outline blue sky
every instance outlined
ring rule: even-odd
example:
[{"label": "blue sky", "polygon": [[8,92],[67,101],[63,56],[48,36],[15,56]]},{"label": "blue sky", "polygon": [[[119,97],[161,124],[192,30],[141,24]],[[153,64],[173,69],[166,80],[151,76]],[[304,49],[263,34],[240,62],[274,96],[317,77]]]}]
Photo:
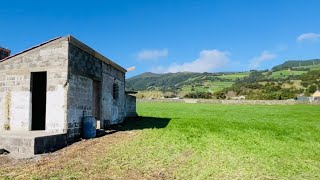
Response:
[{"label": "blue sky", "polygon": [[320,58],[320,0],[314,0],[228,0],[199,0],[195,1],[181,0],[128,0],[84,1],[80,0],[74,1],[59,0],[49,1],[13,1],[0,0],[0,45],[11,49],[15,53],[55,37],[71,34],[117,63],[126,68],[134,66],[136,70],[127,73],[127,78],[148,71],[161,73],[165,72],[192,71],[198,72],[243,71],[253,69],[267,69],[289,59],[303,59]]}]

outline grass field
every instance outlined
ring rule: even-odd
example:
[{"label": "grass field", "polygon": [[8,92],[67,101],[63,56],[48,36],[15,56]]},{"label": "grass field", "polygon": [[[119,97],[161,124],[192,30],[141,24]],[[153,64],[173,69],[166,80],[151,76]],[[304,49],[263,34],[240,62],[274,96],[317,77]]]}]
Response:
[{"label": "grass field", "polygon": [[[49,160],[40,160],[28,162],[22,164],[0,165],[0,178],[22,178],[29,177],[41,179],[46,178],[64,178],[69,179],[73,178],[86,179],[90,177],[103,179],[107,178],[118,179],[247,179],[320,179],[320,106],[304,105],[223,105],[201,104],[163,103],[138,103],[137,110],[143,118],[133,121],[129,121],[122,127],[124,131],[105,136],[94,140],[81,142],[80,145],[71,146],[54,156]],[[111,137],[117,138],[110,141]]]},{"label": "grass field", "polygon": [[320,64],[315,64],[317,65],[306,66],[302,66],[298,68],[310,68],[310,70],[320,70]]},{"label": "grass field", "polygon": [[216,76],[220,78],[233,80],[240,79],[246,77],[250,75],[250,72],[239,72],[241,73],[227,74],[218,76]]},{"label": "grass field", "polygon": [[307,73],[307,71],[303,71],[287,70],[280,70],[282,71],[277,71],[272,73],[269,77],[274,78],[286,78],[291,75],[301,75]]},{"label": "grass field", "polygon": [[[203,84],[203,86],[197,86],[192,88],[196,91],[203,92],[215,92],[220,91],[225,88],[230,87],[235,83],[233,82],[229,82],[213,81],[208,81]],[[192,87],[190,86],[185,86],[183,87],[182,88],[182,92],[187,93],[191,92]]]}]

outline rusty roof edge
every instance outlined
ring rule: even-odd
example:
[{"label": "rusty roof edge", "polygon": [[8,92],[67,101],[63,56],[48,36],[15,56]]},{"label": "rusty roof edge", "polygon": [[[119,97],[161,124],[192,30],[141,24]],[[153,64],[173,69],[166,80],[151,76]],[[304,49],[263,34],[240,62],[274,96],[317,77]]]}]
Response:
[{"label": "rusty roof edge", "polygon": [[12,58],[24,53],[39,47],[45,45],[54,41],[63,38],[60,36],[49,40],[37,45],[22,51],[15,54],[7,57],[1,60],[0,59],[0,63]]},{"label": "rusty roof edge", "polygon": [[117,69],[124,73],[128,72],[127,71],[127,70],[111,60],[104,56],[87,45],[80,41],[74,37],[70,35],[67,36],[70,43],[85,51],[90,54],[104,62],[111,65],[112,66]]}]

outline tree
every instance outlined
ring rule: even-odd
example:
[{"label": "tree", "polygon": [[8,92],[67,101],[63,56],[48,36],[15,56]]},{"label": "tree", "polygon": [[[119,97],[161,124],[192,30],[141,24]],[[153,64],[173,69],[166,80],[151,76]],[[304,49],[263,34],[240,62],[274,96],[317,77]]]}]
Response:
[{"label": "tree", "polygon": [[303,87],[308,87],[309,83],[310,82],[305,81],[302,81],[301,84]]},{"label": "tree", "polygon": [[309,93],[313,93],[317,90],[317,86],[315,85],[311,85],[310,87],[309,85],[308,91]]}]

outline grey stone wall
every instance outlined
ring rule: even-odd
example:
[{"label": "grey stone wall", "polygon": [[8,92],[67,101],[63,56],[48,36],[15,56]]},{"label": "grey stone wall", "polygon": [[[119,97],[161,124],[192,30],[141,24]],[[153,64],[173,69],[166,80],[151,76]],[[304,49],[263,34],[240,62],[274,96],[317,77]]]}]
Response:
[{"label": "grey stone wall", "polygon": [[[119,66],[102,56],[80,42],[70,40],[71,37],[61,38],[34,48],[0,63],[0,131],[4,131],[5,127],[9,127],[12,131],[27,131],[31,130],[32,107],[30,86],[31,72],[47,71],[47,93],[46,116],[46,131],[50,132],[67,133],[67,137],[68,141],[74,141],[81,137],[82,127],[82,117],[85,115],[92,115],[93,95],[93,82],[98,81],[101,85],[101,113],[100,117],[102,127],[106,127],[111,124],[115,124],[123,122],[127,113],[126,109],[125,82],[125,74]],[[113,83],[119,85],[118,98],[113,98]],[[130,101],[130,109],[133,110],[133,102]]]},{"label": "grey stone wall", "polygon": [[46,131],[53,132],[62,132],[66,131],[66,114],[65,110],[66,102],[66,89],[65,85],[67,81],[68,51],[68,43],[67,39],[63,38],[42,46],[28,51],[22,54],[18,55],[0,63],[0,131],[3,131],[5,127],[9,128],[14,131],[27,131],[31,129],[31,101],[30,82],[31,72],[47,71],[47,98],[46,121]]},{"label": "grey stone wall", "polygon": [[85,115],[91,115],[92,113],[92,90],[93,84],[92,86],[93,81],[89,78],[78,75],[70,74],[69,77],[68,99],[67,112],[67,119],[68,129],[67,133],[68,137],[68,141],[74,141],[79,138],[81,137],[82,125],[82,117]]},{"label": "grey stone wall", "polygon": [[[101,127],[106,128],[108,125],[120,123],[125,119],[125,88],[124,84],[125,78],[125,74],[112,66],[96,58],[91,54],[70,43],[69,46],[69,74],[68,105],[67,109],[68,113],[68,139],[76,139],[81,136],[82,120],[83,115],[92,115],[93,94],[93,81],[99,81],[101,84],[101,113],[100,117]],[[117,83],[119,87],[119,99],[113,99],[113,83]]]},{"label": "grey stone wall", "polygon": [[126,110],[126,117],[135,117],[137,116],[136,109],[136,97],[132,95],[126,94],[126,104],[125,102]]},{"label": "grey stone wall", "polygon": [[[125,117],[125,103],[124,82],[120,81],[121,80],[115,79],[111,75],[104,73],[103,72],[102,91],[102,118],[103,126],[105,127],[109,125],[115,124],[123,122],[123,121]],[[119,98],[114,100],[113,95],[113,85],[114,83],[118,84],[119,88]]]}]

